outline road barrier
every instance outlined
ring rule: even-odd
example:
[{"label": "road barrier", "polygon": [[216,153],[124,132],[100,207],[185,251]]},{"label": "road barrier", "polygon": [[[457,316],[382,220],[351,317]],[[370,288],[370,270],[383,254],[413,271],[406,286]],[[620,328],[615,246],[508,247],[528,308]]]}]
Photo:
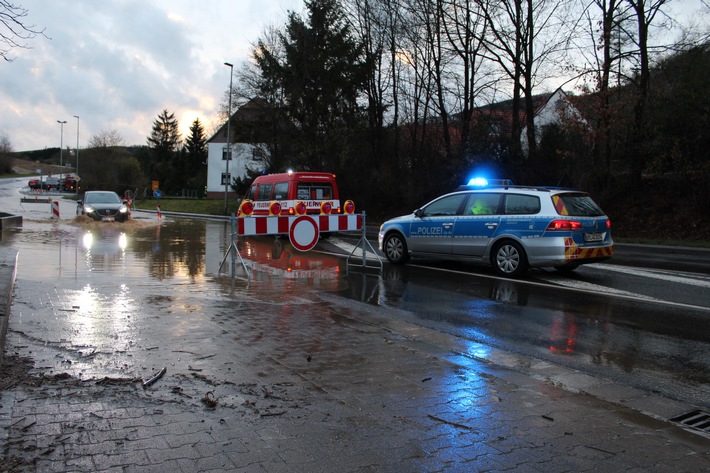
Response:
[{"label": "road barrier", "polygon": [[58,219],[60,218],[59,207],[59,202],[57,201],[52,201],[51,206],[52,218],[56,218]]},{"label": "road barrier", "polygon": [[41,191],[34,191],[32,196],[25,196],[21,197],[21,203],[50,203],[51,201],[50,197],[45,193]]},{"label": "road barrier", "polygon": [[362,230],[363,215],[347,214],[349,215],[318,215],[241,217],[237,218],[237,236],[251,236],[288,234],[291,243],[298,251],[310,251],[317,243],[321,232],[350,232]]}]

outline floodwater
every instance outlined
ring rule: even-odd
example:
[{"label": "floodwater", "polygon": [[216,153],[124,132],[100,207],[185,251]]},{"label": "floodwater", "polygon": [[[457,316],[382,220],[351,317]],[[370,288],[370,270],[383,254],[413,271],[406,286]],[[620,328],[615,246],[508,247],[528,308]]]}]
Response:
[{"label": "floodwater", "polygon": [[[301,323],[309,329],[332,323],[329,307],[314,300],[313,290],[339,290],[343,260],[332,256],[304,256],[285,242],[267,239],[242,241],[238,246],[244,265],[237,258],[233,277],[231,257],[224,258],[232,235],[228,222],[183,219],[167,221],[137,219],[127,224],[86,222],[75,219],[53,222],[26,219],[19,231],[4,232],[2,244],[19,250],[16,291],[10,326],[11,335],[23,351],[43,350],[42,368],[55,372],[66,372],[79,377],[147,377],[161,366],[173,366],[187,356],[191,369],[198,369],[205,359],[214,362],[228,360],[239,348],[240,335],[286,339],[302,330]],[[269,334],[254,335],[251,329],[240,330],[240,326],[252,324],[253,317],[272,329]]]},{"label": "floodwater", "polygon": [[[397,319],[451,334],[469,343],[468,356],[486,360],[489,346],[567,366],[591,374],[659,392],[697,405],[710,406],[710,319],[706,311],[677,308],[469,274],[436,272],[415,266],[401,267],[386,265],[381,273],[348,267],[342,257],[320,251],[298,252],[284,239],[267,238],[240,239],[237,252],[231,251],[232,233],[230,222],[192,219],[158,219],[153,215],[139,213],[129,224],[87,222],[69,217],[56,221],[28,212],[20,230],[3,232],[1,244],[20,250],[16,287],[10,330],[21,353],[42,348],[43,369],[86,377],[121,376],[148,378],[163,366],[183,366],[187,372],[228,365],[242,347],[266,340],[277,341],[284,351],[306,355],[324,348],[317,346],[318,333],[340,323],[349,301],[373,308],[385,319]],[[338,352],[337,342],[327,350]],[[319,249],[329,249],[327,240]]]}]

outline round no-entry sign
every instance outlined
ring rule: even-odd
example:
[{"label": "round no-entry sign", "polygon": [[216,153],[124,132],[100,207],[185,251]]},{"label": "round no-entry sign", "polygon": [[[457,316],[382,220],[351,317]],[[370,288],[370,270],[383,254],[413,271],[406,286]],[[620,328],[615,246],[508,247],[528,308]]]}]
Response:
[{"label": "round no-entry sign", "polygon": [[294,248],[303,252],[308,251],[314,247],[317,243],[319,238],[319,230],[316,221],[310,217],[305,215],[297,218],[291,224],[289,231],[289,239]]}]

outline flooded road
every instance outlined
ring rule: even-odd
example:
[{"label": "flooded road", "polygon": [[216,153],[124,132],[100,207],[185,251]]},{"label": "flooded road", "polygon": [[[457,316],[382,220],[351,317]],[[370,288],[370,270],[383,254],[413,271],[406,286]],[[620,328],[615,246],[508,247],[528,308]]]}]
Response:
[{"label": "flooded road", "polygon": [[[136,212],[130,224],[84,222],[71,215],[73,202],[62,202],[62,219],[50,220],[41,204],[25,204],[18,208],[16,195],[9,191],[3,198],[25,217],[21,230],[3,232],[1,244],[20,250],[17,283],[9,334],[20,355],[41,353],[41,369],[86,378],[118,377],[147,379],[167,366],[173,375],[194,380],[194,374],[239,383],[239,370],[232,361],[240,350],[266,339],[279,341],[283,348],[269,355],[275,360],[305,359],[323,351],[317,334],[337,326],[351,303],[377,310],[380,315],[460,337],[464,343],[461,355],[486,360],[489,347],[556,364],[700,406],[710,407],[710,311],[563,288],[431,268],[386,266],[381,273],[348,268],[343,257],[316,251],[299,253],[285,240],[266,238],[240,240],[238,246],[244,264],[228,255],[232,229],[227,221],[166,218],[160,221],[155,214]],[[332,250],[336,237],[319,245],[319,250]],[[186,395],[200,397],[197,387],[184,386]],[[338,353],[339,347],[331,343],[327,351]],[[335,356],[331,363],[343,362]]]},{"label": "flooded road", "polygon": [[327,308],[316,303],[312,290],[338,290],[340,261],[332,257],[321,258],[314,270],[305,266],[303,260],[291,258],[285,250],[276,264],[270,264],[272,246],[246,242],[242,247],[243,254],[250,257],[251,277],[231,277],[219,272],[229,235],[226,223],[195,220],[182,220],[157,222],[136,220],[128,225],[67,222],[25,222],[21,231],[2,240],[19,250],[16,296],[12,311],[11,332],[27,350],[46,350],[44,368],[81,377],[101,378],[105,376],[144,377],[164,366],[173,366],[190,357],[189,369],[201,369],[202,359],[212,366],[229,359],[242,342],[239,326],[253,317],[270,320],[274,331],[267,336],[289,337],[301,329],[290,325],[297,322],[313,328],[328,322]]}]

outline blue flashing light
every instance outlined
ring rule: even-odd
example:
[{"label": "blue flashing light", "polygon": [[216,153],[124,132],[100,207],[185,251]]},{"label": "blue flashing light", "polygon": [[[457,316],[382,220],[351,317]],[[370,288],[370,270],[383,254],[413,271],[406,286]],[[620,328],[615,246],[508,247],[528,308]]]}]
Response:
[{"label": "blue flashing light", "polygon": [[488,181],[486,178],[480,177],[475,177],[471,179],[470,179],[467,185],[469,186],[480,187],[484,187],[488,186]]}]

